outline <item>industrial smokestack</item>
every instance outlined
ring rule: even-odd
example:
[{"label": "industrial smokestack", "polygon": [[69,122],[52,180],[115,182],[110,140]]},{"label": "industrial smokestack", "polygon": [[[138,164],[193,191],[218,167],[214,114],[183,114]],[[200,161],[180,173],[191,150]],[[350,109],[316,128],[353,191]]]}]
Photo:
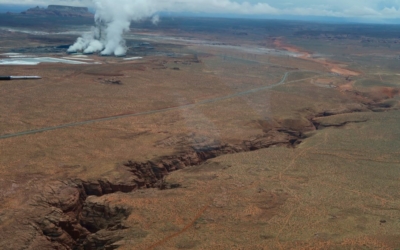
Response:
[{"label": "industrial smokestack", "polygon": [[41,77],[39,76],[0,76],[0,80],[26,80],[41,79]]}]

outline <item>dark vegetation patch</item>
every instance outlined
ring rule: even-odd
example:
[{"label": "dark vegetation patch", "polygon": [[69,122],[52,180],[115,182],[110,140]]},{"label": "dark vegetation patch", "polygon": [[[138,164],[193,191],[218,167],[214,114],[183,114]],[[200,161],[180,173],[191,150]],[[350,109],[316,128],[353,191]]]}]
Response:
[{"label": "dark vegetation patch", "polygon": [[356,86],[367,87],[373,87],[377,86],[384,87],[400,87],[400,85],[399,85],[392,83],[388,82],[384,82],[377,80],[366,79],[364,80],[360,80],[356,82]]}]

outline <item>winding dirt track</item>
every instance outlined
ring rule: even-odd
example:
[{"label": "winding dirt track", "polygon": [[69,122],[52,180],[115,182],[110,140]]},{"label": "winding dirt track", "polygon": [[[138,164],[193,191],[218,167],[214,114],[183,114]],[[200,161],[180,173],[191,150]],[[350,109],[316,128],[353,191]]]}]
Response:
[{"label": "winding dirt track", "polygon": [[253,89],[224,96],[205,100],[195,103],[191,103],[183,105],[178,106],[174,106],[161,109],[147,111],[136,113],[128,113],[112,116],[98,118],[79,122],[63,124],[56,126],[42,128],[14,133],[10,134],[0,135],[0,139],[4,139],[40,133],[48,131],[56,130],[66,128],[80,126],[89,124],[94,123],[107,121],[119,119],[129,117],[133,117],[146,115],[164,112],[180,109],[187,108],[191,108],[197,105],[208,104],[228,99],[242,96],[258,92],[259,91],[270,89],[277,86],[281,85],[285,83],[288,76],[292,71],[289,71],[284,74],[280,82],[275,84]]}]

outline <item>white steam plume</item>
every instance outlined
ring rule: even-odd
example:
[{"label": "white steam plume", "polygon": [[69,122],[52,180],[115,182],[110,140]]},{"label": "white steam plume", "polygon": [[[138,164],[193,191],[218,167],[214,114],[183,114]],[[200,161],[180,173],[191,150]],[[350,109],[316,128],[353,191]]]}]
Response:
[{"label": "white steam plume", "polygon": [[154,15],[152,18],[152,20],[151,20],[154,25],[157,25],[160,21],[160,19],[158,15]]},{"label": "white steam plume", "polygon": [[[124,56],[127,50],[123,36],[124,32],[129,31],[131,21],[139,21],[153,16],[157,12],[157,8],[153,8],[155,1],[149,0],[120,0],[117,2],[113,0],[93,0],[96,11],[95,18],[96,28],[93,28],[91,33],[79,37],[75,43],[68,50],[69,53],[80,51],[84,53],[90,53],[101,52],[102,55],[107,55]],[[157,22],[156,16],[153,22]]]},{"label": "white steam plume", "polygon": [[162,11],[171,12],[183,12],[187,11],[192,12],[220,12],[246,14],[258,13],[259,14],[275,13],[276,9],[267,4],[263,3],[251,4],[247,2],[240,3],[229,0],[130,0],[92,0],[96,11],[95,16],[96,28],[94,28],[90,34],[78,38],[75,44],[68,49],[69,53],[80,51],[86,53],[90,53],[101,52],[102,55],[111,55],[122,56],[126,54],[127,48],[123,36],[124,32],[129,31],[131,21],[139,21],[150,18],[155,25],[160,21],[157,13]]},{"label": "white steam plume", "polygon": [[89,54],[94,53],[100,51],[104,49],[104,47],[103,43],[96,39],[96,38],[100,37],[99,32],[100,32],[99,28],[93,26],[91,32],[85,34],[81,37],[79,37],[75,43],[71,47],[70,45],[69,49],[66,51],[70,53],[72,52],[81,51],[84,53]]}]

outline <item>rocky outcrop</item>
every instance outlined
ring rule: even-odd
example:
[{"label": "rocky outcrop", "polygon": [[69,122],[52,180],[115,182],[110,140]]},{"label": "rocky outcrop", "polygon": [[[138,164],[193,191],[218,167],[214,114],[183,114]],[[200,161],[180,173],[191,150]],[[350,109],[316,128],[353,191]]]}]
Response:
[{"label": "rocky outcrop", "polygon": [[[45,214],[35,219],[35,222],[42,234],[53,244],[54,248],[61,249],[97,249],[101,246],[107,249],[115,249],[114,243],[122,239],[117,230],[124,229],[123,220],[129,216],[130,212],[129,208],[115,204],[111,204],[105,200],[100,196],[90,196],[86,193],[84,185],[95,186],[95,183],[89,183],[78,180],[72,181],[51,183],[41,195],[37,198],[36,203],[45,209]],[[120,190],[116,189],[109,192]]]},{"label": "rocky outcrop", "polygon": [[166,182],[164,177],[173,171],[201,164],[208,160],[222,155],[250,151],[277,145],[292,147],[301,140],[302,132],[298,131],[293,131],[288,128],[280,130],[272,129],[257,137],[244,141],[240,144],[233,145],[212,140],[197,140],[198,143],[187,145],[174,155],[160,157],[150,161],[144,162],[127,161],[118,168],[122,172],[121,177],[111,178],[105,177],[98,180],[82,180],[78,179],[58,182],[48,184],[34,202],[36,207],[46,207],[44,214],[35,218],[35,222],[42,235],[46,237],[56,249],[99,249],[100,245],[106,249],[114,249],[118,247],[118,242],[123,238],[124,221],[131,214],[131,209],[115,202],[111,202],[109,194],[118,192],[127,193],[137,189],[152,188],[166,189],[179,188],[179,184]]},{"label": "rocky outcrop", "polygon": [[181,152],[174,155],[161,157],[147,162],[140,162],[128,161],[124,164],[134,176],[135,188],[160,188],[164,177],[169,173],[186,167],[199,165],[210,159],[223,155],[243,152],[252,151],[277,145],[292,147],[300,143],[301,139],[305,137],[302,131],[295,131],[289,128],[283,128],[276,130],[271,130],[262,135],[256,137],[245,141],[238,145],[234,145],[215,142],[208,144],[205,142],[182,149]]}]

